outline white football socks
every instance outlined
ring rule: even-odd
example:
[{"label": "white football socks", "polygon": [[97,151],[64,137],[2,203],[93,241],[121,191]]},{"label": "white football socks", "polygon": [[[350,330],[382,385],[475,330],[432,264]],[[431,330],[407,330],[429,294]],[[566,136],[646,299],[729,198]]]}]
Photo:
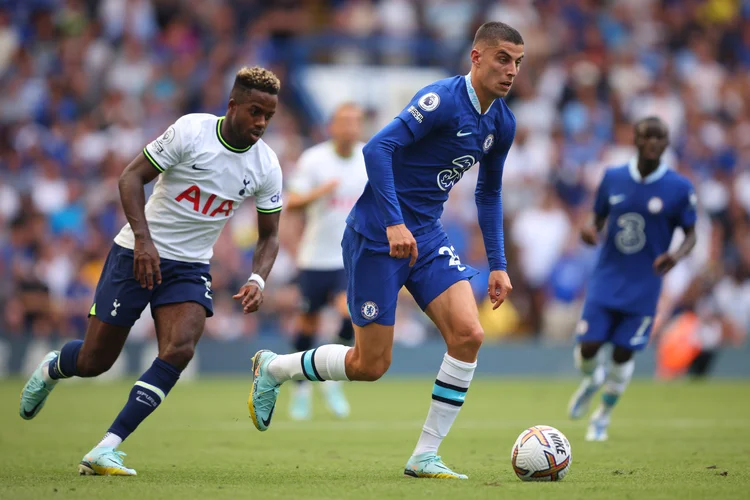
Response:
[{"label": "white football socks", "polygon": [[634,370],[635,360],[631,359],[624,363],[618,363],[612,362],[607,373],[604,387],[602,395],[602,403],[600,411],[602,416],[608,417],[614,407],[622,394],[630,383]]},{"label": "white football socks", "polygon": [[447,435],[461,408],[474,373],[477,363],[469,363],[458,360],[450,356],[446,353],[433,388],[431,405],[423,429],[415,449],[413,455],[429,452],[436,453],[441,442]]},{"label": "white football socks", "polygon": [[107,432],[101,441],[98,443],[97,447],[109,447],[116,448],[122,443],[122,439],[118,436],[110,432]]},{"label": "white football socks", "polygon": [[279,355],[269,363],[268,368],[270,374],[279,384],[291,380],[327,381],[332,380],[349,380],[346,375],[345,366],[346,353],[353,348],[337,344],[329,344],[310,350],[284,355]]}]

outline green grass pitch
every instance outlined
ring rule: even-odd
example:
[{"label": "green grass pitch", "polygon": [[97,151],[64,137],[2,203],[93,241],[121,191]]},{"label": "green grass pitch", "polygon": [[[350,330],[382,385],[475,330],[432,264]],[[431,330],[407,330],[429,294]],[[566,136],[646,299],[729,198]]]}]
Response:
[{"label": "green grass pitch", "polygon": [[[347,388],[353,410],[351,418],[340,422],[327,415],[320,393],[316,391],[316,419],[301,424],[287,419],[289,387],[283,389],[272,428],[264,434],[254,430],[246,408],[248,381],[207,379],[179,384],[159,410],[121,447],[129,454],[125,462],[140,474],[131,478],[79,477],[76,463],[101,437],[124,402],[130,383],[62,382],[35,421],[23,421],[18,415],[18,397],[23,381],[0,381],[0,499],[75,499],[85,498],[148,499],[300,499],[483,498],[562,499],[731,499],[750,498],[750,383],[737,381],[657,384],[643,379],[633,383],[616,410],[608,443],[585,443],[585,422],[569,422],[565,417],[566,402],[575,385],[573,381],[521,379],[476,379],[453,429],[440,451],[448,465],[471,476],[468,481],[408,479],[401,474],[418,436],[430,401],[431,379],[392,379],[370,384],[350,384]],[[535,423],[553,425],[565,433],[571,442],[573,462],[569,475],[561,483],[521,483],[510,467],[510,449],[519,432]]]}]

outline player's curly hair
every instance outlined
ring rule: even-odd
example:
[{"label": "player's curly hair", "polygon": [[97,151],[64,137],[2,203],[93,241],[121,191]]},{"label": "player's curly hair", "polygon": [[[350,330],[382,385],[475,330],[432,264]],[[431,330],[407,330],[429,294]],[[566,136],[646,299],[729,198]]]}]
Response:
[{"label": "player's curly hair", "polygon": [[232,91],[232,96],[236,97],[237,92],[249,92],[254,89],[273,95],[277,95],[280,90],[280,82],[277,76],[271,71],[261,67],[256,66],[252,67],[243,67],[237,72]]}]

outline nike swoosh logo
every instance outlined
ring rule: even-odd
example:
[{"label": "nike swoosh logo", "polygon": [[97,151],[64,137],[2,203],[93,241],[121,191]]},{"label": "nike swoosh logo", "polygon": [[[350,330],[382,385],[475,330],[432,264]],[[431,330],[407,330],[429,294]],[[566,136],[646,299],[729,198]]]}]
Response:
[{"label": "nike swoosh logo", "polygon": [[456,135],[459,137],[467,136],[472,134],[472,132],[471,131],[467,132],[463,132],[461,129]]},{"label": "nike swoosh logo", "polygon": [[609,197],[609,202],[611,205],[615,205],[620,203],[626,199],[625,195],[613,195]]},{"label": "nike swoosh logo", "polygon": [[198,168],[195,163],[191,168],[195,170],[202,171],[206,171],[211,169],[205,168]]},{"label": "nike swoosh logo", "polygon": [[275,410],[275,403],[274,406],[268,416],[267,419],[261,419],[262,422],[265,427],[268,427],[270,424],[273,414]]},{"label": "nike swoosh logo", "polygon": [[138,396],[135,400],[146,405],[150,407],[152,407],[152,404],[144,400],[140,399],[140,396]]},{"label": "nike swoosh logo", "polygon": [[44,401],[41,401],[31,409],[31,411],[24,410],[24,413],[25,417],[30,418],[35,414],[37,410],[43,402]]}]

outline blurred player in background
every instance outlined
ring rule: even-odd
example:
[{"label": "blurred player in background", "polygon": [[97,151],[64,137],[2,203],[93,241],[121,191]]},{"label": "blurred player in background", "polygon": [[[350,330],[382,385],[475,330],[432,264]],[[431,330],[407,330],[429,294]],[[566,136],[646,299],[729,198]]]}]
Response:
[{"label": "blurred player in background", "polygon": [[[115,238],[97,286],[84,341],[71,340],[58,351],[48,352],[23,389],[19,414],[26,420],[36,417],[50,393],[61,379],[72,377],[95,377],[107,371],[118,358],[132,326],[149,303],[156,326],[158,357],[132,388],[124,407],[103,438],[80,462],[79,473],[89,475],[137,475],[135,470],[125,467],[118,446],[161,404],[193,357],[194,349],[203,332],[206,318],[213,315],[210,265],[214,245],[228,219],[245,199],[254,195],[258,214],[259,236],[253,260],[252,276],[233,298],[241,301],[245,313],[255,312],[262,304],[264,284],[278,253],[278,226],[281,207],[282,174],[276,154],[260,139],[276,109],[280,84],[275,75],[262,68],[242,68],[236,75],[225,118],[203,113],[182,116],[126,167],[119,180],[120,199],[128,222]],[[147,205],[143,187],[159,176]]]},{"label": "blurred player in background", "polygon": [[253,358],[253,383],[248,406],[255,426],[262,431],[269,427],[281,383],[290,380],[377,380],[386,372],[391,363],[397,295],[404,285],[436,325],[446,341],[447,350],[432,391],[432,402],[422,434],[403,474],[413,477],[467,479],[447,467],[436,453],[462,406],[476,367],[477,354],[485,335],[479,322],[476,302],[468,280],[478,272],[461,262],[439,221],[450,190],[466,171],[480,163],[475,197],[490,268],[488,294],[497,309],[511,290],[504,250],[501,190],[503,166],[515,134],[515,118],[502,98],[507,95],[524,57],[523,39],[517,31],[504,23],[490,22],[478,28],[470,55],[472,63],[470,74],[441,80],[420,90],[400,115],[370,140],[364,151],[369,182],[348,218],[342,244],[347,280],[347,300],[355,327],[355,347],[330,345],[286,356],[260,350]]},{"label": "blurred player in background", "polygon": [[[696,241],[695,231],[697,198],[689,180],[661,163],[661,157],[669,143],[667,126],[660,118],[650,117],[637,122],[634,129],[637,155],[629,164],[607,170],[598,189],[595,201],[593,224],[582,230],[582,240],[588,244],[597,245],[600,233],[606,227],[606,235],[596,267],[591,278],[585,304],[577,331],[576,363],[585,378],[569,403],[569,416],[574,419],[584,417],[595,393],[604,385],[600,406],[592,415],[586,437],[590,441],[606,441],[612,410],[629,383],[634,369],[634,353],[643,349],[648,343],[662,283],[662,277],[694,248]],[[597,354],[604,342],[613,344],[612,362],[608,368],[598,363]],[[676,227],[681,227],[685,234],[684,241],[674,253],[668,252]]]},{"label": "blurred player in background", "polygon": [[[363,190],[368,179],[362,149],[364,145],[360,140],[362,132],[363,112],[355,103],[345,103],[335,109],[329,125],[330,139],[305,151],[298,160],[297,169],[289,188],[287,207],[291,209],[305,209],[305,227],[297,259],[299,274],[297,279],[303,302],[293,347],[295,351],[306,351],[311,349],[320,327],[320,311],[327,304],[333,305],[342,319],[337,342],[351,346],[354,333],[346,302],[346,278],[340,244],[346,225],[346,218]],[[312,384],[300,379],[292,398],[290,415],[295,420],[309,419],[311,415],[311,398]],[[329,408],[337,416],[343,418],[349,415],[349,406],[338,381],[330,381],[321,385]]]}]

